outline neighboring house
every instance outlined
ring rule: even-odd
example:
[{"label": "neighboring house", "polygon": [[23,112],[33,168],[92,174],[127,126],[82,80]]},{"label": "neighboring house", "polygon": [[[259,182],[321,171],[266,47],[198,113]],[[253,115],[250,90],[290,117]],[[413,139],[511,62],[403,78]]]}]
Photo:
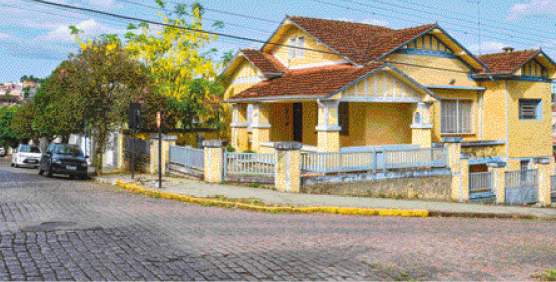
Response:
[{"label": "neighboring house", "polygon": [[[223,72],[229,79],[224,102],[232,106],[232,144],[238,151],[251,150],[259,152],[270,152],[274,141],[297,141],[303,143],[303,150],[324,152],[363,150],[372,146],[429,147],[441,142],[443,137],[463,137],[462,151],[472,154],[471,171],[484,171],[490,158],[507,161],[509,170],[530,168],[532,158],[552,156],[551,123],[551,80],[556,74],[556,64],[541,50],[515,51],[509,47],[500,53],[475,56],[436,23],[399,30],[374,25],[301,17],[287,16],[260,50],[241,49]],[[303,48],[321,50],[315,52]]]}]

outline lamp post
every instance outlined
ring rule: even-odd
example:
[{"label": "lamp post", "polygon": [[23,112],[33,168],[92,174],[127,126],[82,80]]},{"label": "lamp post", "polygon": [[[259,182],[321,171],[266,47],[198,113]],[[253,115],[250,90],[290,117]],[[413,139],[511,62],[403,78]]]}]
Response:
[{"label": "lamp post", "polygon": [[161,147],[162,142],[161,131],[161,117],[160,112],[157,112],[156,120],[156,124],[158,129],[159,140],[158,153],[158,160],[159,170],[158,168],[159,176],[159,183],[158,188],[162,188],[162,174],[161,169],[162,163],[162,159],[161,155],[162,151]]}]

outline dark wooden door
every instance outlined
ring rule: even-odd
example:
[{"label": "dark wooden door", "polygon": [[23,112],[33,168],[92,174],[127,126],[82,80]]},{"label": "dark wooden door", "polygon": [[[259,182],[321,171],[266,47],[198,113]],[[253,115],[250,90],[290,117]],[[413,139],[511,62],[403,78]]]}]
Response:
[{"label": "dark wooden door", "polygon": [[302,142],[303,126],[303,110],[302,103],[293,103],[293,140],[298,142]]}]

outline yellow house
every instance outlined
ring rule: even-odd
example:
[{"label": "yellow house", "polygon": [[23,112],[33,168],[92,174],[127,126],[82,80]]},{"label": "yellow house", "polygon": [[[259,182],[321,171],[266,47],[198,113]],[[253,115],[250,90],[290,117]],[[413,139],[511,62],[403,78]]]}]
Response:
[{"label": "yellow house", "polygon": [[509,169],[518,169],[530,166],[534,157],[552,157],[551,122],[551,98],[550,83],[556,72],[556,64],[541,50],[516,51],[509,49],[496,54],[475,56],[437,24],[432,24],[397,30],[373,25],[293,16],[286,16],[261,50],[241,49],[223,72],[229,79],[224,102],[232,108],[231,143],[238,151],[252,150],[258,152],[273,152],[273,142],[296,141],[303,143],[302,150],[318,152],[355,151],[377,146],[388,147],[429,147],[441,142],[443,137],[459,137],[463,139],[462,152],[471,154],[470,171],[486,171],[486,162],[494,158],[506,161]]}]

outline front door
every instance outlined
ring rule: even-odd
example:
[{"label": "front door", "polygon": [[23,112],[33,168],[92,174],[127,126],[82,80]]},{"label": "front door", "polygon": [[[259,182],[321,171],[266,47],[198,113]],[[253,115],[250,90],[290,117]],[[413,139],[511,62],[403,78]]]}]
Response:
[{"label": "front door", "polygon": [[293,140],[298,142],[302,142],[303,124],[303,110],[302,103],[293,103]]}]

